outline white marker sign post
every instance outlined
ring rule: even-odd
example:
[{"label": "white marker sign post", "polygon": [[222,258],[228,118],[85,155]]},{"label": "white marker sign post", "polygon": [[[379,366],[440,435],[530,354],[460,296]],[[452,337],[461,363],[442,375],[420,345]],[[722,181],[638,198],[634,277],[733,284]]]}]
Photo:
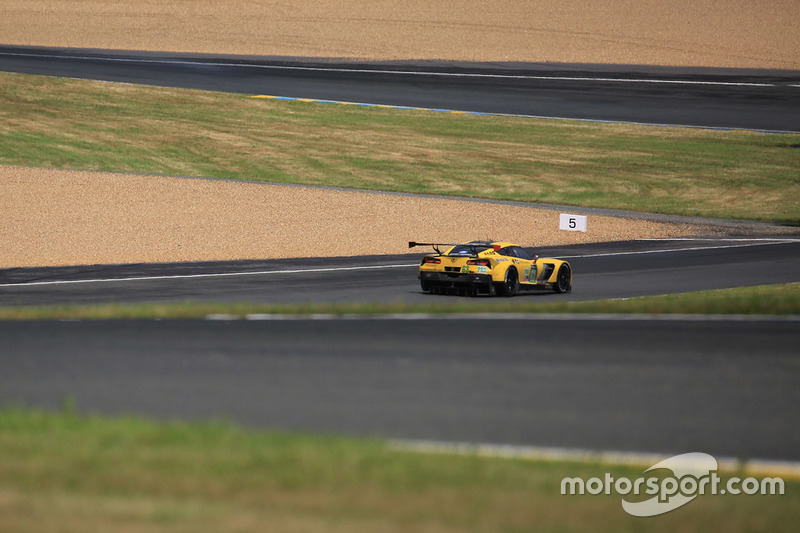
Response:
[{"label": "white marker sign post", "polygon": [[587,217],[585,216],[569,214],[560,214],[560,222],[559,229],[569,231],[578,231],[587,232]]}]

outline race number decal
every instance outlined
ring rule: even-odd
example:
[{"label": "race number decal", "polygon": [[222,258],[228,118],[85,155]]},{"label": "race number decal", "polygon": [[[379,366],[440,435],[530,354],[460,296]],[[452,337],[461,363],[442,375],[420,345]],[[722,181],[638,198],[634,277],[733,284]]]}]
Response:
[{"label": "race number decal", "polygon": [[560,220],[559,229],[569,231],[578,231],[587,232],[587,217],[585,216],[569,214],[560,214]]}]

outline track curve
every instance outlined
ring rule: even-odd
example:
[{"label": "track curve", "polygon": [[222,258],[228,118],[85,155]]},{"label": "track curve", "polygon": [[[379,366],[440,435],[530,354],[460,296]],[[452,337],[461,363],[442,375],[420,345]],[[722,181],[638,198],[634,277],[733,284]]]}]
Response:
[{"label": "track curve", "polygon": [[317,60],[131,52],[0,46],[0,70],[5,71],[242,93],[485,113],[606,121],[788,132],[800,132],[800,71],[773,71],[591,65],[422,63],[352,63]]}]

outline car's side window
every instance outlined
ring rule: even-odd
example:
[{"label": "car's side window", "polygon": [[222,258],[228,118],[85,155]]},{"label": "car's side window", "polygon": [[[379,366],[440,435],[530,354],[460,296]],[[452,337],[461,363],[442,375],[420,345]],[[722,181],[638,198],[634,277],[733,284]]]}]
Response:
[{"label": "car's side window", "polygon": [[516,257],[512,247],[504,247],[506,248],[501,248],[497,253],[502,256],[511,257]]},{"label": "car's side window", "polygon": [[514,250],[516,257],[527,260],[532,260],[532,258],[529,253],[522,248],[520,247],[514,247]]}]

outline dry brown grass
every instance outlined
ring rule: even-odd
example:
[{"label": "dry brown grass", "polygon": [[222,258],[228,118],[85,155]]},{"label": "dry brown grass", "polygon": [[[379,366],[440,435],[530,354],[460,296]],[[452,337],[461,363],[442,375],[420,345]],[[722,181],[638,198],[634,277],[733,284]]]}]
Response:
[{"label": "dry brown grass", "polygon": [[[618,495],[561,496],[560,483],[564,477],[640,477],[642,468],[598,463],[533,461],[443,454],[417,454],[391,450],[381,441],[296,434],[247,432],[222,424],[159,424],[131,418],[107,419],[0,411],[0,527],[3,531],[226,532],[230,531],[432,533],[464,532],[575,531],[621,532],[641,530],[641,520],[623,513]],[[685,508],[656,519],[648,531],[782,531],[798,520],[797,483],[788,478],[785,496],[702,496]]]},{"label": "dry brown grass", "polygon": [[[432,194],[447,194],[672,213],[771,220],[797,220],[797,186],[794,136],[767,136],[741,133],[528,120],[510,117],[477,117],[283,102],[217,93],[79,81],[9,74],[0,77],[0,164],[0,208],[9,222],[0,228],[0,266],[287,257],[301,255],[345,255],[402,253],[407,240],[449,241],[491,237],[538,245],[678,235],[707,230],[591,217],[589,235],[556,231],[558,213],[530,208],[492,207],[473,203],[338,191],[152,177],[140,174],[203,176]],[[136,172],[140,175],[64,172],[31,169],[23,165]]]}]

